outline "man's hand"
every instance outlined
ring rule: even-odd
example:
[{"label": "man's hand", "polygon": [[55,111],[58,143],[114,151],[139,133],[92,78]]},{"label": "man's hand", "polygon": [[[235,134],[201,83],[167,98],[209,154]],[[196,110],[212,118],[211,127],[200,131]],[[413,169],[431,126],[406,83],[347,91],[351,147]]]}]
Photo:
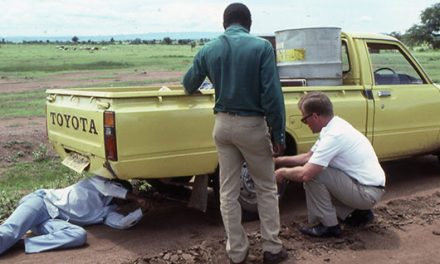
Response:
[{"label": "man's hand", "polygon": [[280,168],[275,171],[275,175],[277,183],[281,183],[286,180],[285,176],[287,173],[287,168]]},{"label": "man's hand", "polygon": [[142,212],[144,212],[144,213],[151,209],[152,205],[153,204],[143,197],[137,194],[131,192],[127,192],[126,199],[126,200],[130,202],[134,202],[137,206],[141,208]]},{"label": "man's hand", "polygon": [[143,213],[145,213],[150,210],[152,206],[152,202],[150,201],[145,200],[147,199],[142,198],[138,198],[137,201],[137,203],[141,209]]},{"label": "man's hand", "polygon": [[120,204],[119,202],[118,205],[118,206],[116,210],[119,213],[125,216],[134,211],[138,209],[139,207],[138,203],[136,202],[129,202],[125,200],[121,200]]},{"label": "man's hand", "polygon": [[277,157],[283,155],[283,154],[285,150],[286,146],[285,144],[273,143],[273,157]]}]

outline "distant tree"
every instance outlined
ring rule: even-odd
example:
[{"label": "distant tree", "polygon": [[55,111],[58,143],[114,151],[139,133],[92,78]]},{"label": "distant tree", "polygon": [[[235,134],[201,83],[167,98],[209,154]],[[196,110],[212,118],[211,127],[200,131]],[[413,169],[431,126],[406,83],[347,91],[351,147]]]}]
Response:
[{"label": "distant tree", "polygon": [[178,44],[183,45],[185,45],[190,44],[191,40],[189,39],[179,39],[178,42]]},{"label": "distant tree", "polygon": [[430,7],[423,10],[420,16],[421,20],[421,24],[417,25],[413,25],[410,29],[407,30],[403,36],[403,39],[407,44],[412,46],[421,44],[426,43],[430,44],[434,49],[440,49],[440,3],[436,3]]},{"label": "distant tree", "polygon": [[74,44],[78,44],[77,43],[79,39],[77,36],[73,36],[75,37],[72,37],[72,41]]},{"label": "distant tree", "polygon": [[163,43],[168,45],[172,44],[172,39],[170,37],[166,37],[163,39]]},{"label": "distant tree", "polygon": [[129,43],[134,44],[138,45],[136,44],[142,44],[142,40],[139,38],[137,38],[133,40]]},{"label": "distant tree", "polygon": [[113,44],[115,43],[115,41],[113,37],[110,39],[110,43]]},{"label": "distant tree", "polygon": [[394,31],[388,34],[388,35],[397,39],[402,40],[402,34],[399,32]]}]

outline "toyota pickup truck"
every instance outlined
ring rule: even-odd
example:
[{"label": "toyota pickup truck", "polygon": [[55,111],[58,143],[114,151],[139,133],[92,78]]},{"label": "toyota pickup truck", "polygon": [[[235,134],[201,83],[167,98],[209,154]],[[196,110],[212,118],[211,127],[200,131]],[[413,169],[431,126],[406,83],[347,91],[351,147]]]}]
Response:
[{"label": "toyota pickup truck", "polygon": [[[189,184],[199,177],[208,175],[208,185],[215,191],[218,187],[218,160],[212,133],[214,122],[213,107],[215,98],[213,89],[201,89],[199,94],[187,96],[181,86],[171,86],[164,89],[157,87],[47,89],[47,128],[48,138],[54,149],[60,156],[64,164],[78,172],[84,171],[110,178],[131,179],[143,179],[156,184]],[[335,114],[347,120],[370,140],[381,161],[431,153],[438,156],[440,148],[440,87],[432,81],[406,47],[395,38],[377,34],[353,34],[341,32],[342,85],[320,86],[307,86],[307,80],[281,80],[286,109],[286,156],[308,151],[317,137],[300,121],[301,115],[296,105],[301,96],[310,91],[324,91],[334,103]],[[246,164],[243,163],[241,203],[244,210],[255,210],[256,199],[252,181],[247,173]]]}]

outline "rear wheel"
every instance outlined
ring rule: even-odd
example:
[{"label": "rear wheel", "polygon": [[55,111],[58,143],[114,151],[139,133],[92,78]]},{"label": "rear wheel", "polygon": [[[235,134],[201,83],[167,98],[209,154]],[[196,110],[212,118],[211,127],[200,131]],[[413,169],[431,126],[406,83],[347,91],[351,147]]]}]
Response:
[{"label": "rear wheel", "polygon": [[[242,217],[243,221],[250,221],[258,219],[258,214],[257,197],[254,183],[247,167],[246,162],[243,162],[240,178],[241,184],[239,200],[242,210]],[[281,198],[286,190],[287,185],[286,181],[281,184],[278,184],[278,197]],[[219,199],[219,184],[215,185],[214,183],[213,188],[217,199]],[[213,182],[219,182],[219,171],[217,170],[215,174],[212,175]]]},{"label": "rear wheel", "polygon": [[[254,212],[258,212],[257,203],[257,197],[254,183],[248,169],[246,162],[244,162],[242,167],[240,179],[241,179],[241,187],[239,201],[243,210],[243,211],[247,211],[251,213]],[[284,194],[287,185],[285,181],[278,185],[278,197],[281,198]]]}]

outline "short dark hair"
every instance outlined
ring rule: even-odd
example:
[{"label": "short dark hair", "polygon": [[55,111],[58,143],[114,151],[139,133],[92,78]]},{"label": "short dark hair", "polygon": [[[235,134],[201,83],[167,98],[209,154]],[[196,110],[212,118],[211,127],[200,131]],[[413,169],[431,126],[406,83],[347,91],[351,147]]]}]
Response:
[{"label": "short dark hair", "polygon": [[247,6],[241,3],[233,3],[226,7],[224,11],[223,18],[223,25],[225,29],[227,28],[231,25],[235,23],[239,24],[248,30],[250,30],[251,25],[252,23],[250,10],[247,7]]},{"label": "short dark hair", "polygon": [[300,100],[298,104],[299,109],[303,111],[308,114],[315,113],[318,115],[329,116],[333,116],[333,107],[332,103],[327,95],[322,92],[310,92],[303,96]]}]

